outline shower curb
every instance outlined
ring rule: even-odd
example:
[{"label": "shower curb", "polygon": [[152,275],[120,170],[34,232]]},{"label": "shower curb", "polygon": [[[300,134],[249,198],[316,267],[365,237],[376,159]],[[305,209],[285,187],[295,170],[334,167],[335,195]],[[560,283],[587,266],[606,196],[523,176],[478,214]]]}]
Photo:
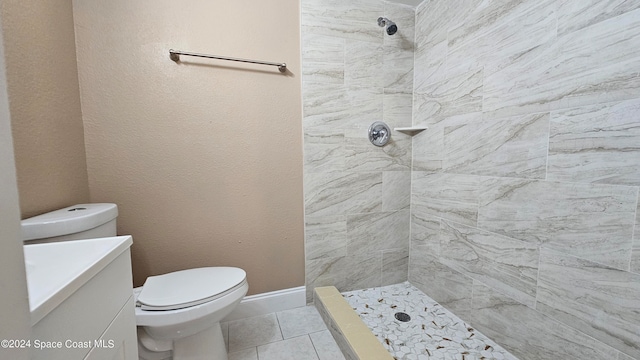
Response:
[{"label": "shower curb", "polygon": [[347,360],[394,360],[394,357],[389,353],[334,286],[314,288],[314,304],[337,343],[343,354]]}]

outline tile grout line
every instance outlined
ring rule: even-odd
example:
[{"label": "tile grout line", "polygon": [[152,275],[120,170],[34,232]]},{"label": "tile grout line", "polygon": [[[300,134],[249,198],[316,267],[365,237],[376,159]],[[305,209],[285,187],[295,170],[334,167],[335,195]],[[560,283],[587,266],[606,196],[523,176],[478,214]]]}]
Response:
[{"label": "tile grout line", "polygon": [[[427,214],[447,223],[451,223],[479,230],[483,232],[508,238],[509,239],[523,242],[533,244],[537,244],[540,252],[544,246],[545,250],[549,250],[557,253],[562,254],[586,261],[609,268],[621,271],[629,271],[614,266],[590,259],[568,253],[563,250],[553,249],[555,248],[545,247],[545,243],[540,243],[537,239],[535,242],[527,240],[517,238],[480,227],[476,227],[458,222],[459,221],[452,220],[435,215],[431,214]],[[629,187],[636,187],[634,186],[626,186]],[[640,192],[638,196],[640,197]]]},{"label": "tile grout line", "polygon": [[[276,321],[278,325],[278,328],[280,332],[282,339],[277,340],[269,341],[265,343],[258,344],[254,346],[245,347],[231,351],[227,350],[228,353],[233,353],[246,350],[253,348],[257,349],[256,350],[256,355],[258,352],[258,347],[277,343],[289,339],[284,339],[284,338],[280,324],[277,314],[277,312],[267,313],[269,314],[255,316],[253,317],[273,315],[276,317]],[[231,321],[234,322],[245,320],[243,319],[240,319],[236,320]]]},{"label": "tile grout line", "polygon": [[[308,337],[316,353],[317,358],[320,359],[318,351],[313,341],[310,336],[311,334],[320,333],[328,330],[329,329],[320,330],[307,333],[298,335],[285,339],[277,340],[258,345],[253,347],[249,347],[237,350],[232,352],[228,352],[229,354],[238,352],[250,349],[255,349],[258,360],[260,359],[258,348],[262,346],[278,344],[279,343],[290,340],[304,337]],[[276,314],[275,312],[272,314]]]},{"label": "tile grout line", "polygon": [[[227,335],[225,343],[226,349],[229,354],[230,352],[230,327],[228,323],[227,322],[226,331],[226,335]],[[221,325],[222,327],[222,322]]]},{"label": "tile grout line", "polygon": [[636,203],[634,215],[633,219],[633,223],[631,237],[631,246],[629,254],[628,271],[633,274],[636,273],[632,267],[634,257],[634,253],[636,245],[636,236],[638,236],[640,241],[640,232],[638,228],[640,224],[637,221],[639,215],[638,211],[640,200],[640,187],[638,187],[636,193]]},{"label": "tile grout line", "polygon": [[538,299],[540,291],[540,268],[542,257],[542,244],[538,244],[538,265],[536,277],[536,288],[535,298],[533,306],[533,310],[538,311],[538,308],[537,310],[539,300]]},{"label": "tile grout line", "polygon": [[309,339],[316,354],[317,359],[320,360],[320,358],[318,350],[313,340],[310,336],[310,333],[306,334],[306,335]]},{"label": "tile grout line", "polygon": [[281,326],[279,317],[277,312],[275,312],[273,313],[276,318],[276,319],[282,340],[285,340],[284,335],[282,330],[282,326]]},{"label": "tile grout line", "polygon": [[549,181],[549,160],[551,141],[550,136],[551,138],[551,128],[553,117],[552,111],[549,111],[549,122],[547,130],[547,138],[546,155],[545,172],[545,176],[543,180],[544,181]]}]

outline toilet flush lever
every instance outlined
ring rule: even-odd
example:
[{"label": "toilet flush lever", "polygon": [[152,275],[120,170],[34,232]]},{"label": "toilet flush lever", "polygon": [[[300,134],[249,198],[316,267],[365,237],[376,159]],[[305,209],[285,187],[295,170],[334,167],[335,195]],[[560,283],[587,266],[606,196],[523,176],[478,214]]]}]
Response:
[{"label": "toilet flush lever", "polygon": [[377,121],[379,122],[375,122],[369,127],[368,132],[369,139],[372,144],[376,146],[381,147],[387,144],[390,139],[390,129],[386,123]]}]

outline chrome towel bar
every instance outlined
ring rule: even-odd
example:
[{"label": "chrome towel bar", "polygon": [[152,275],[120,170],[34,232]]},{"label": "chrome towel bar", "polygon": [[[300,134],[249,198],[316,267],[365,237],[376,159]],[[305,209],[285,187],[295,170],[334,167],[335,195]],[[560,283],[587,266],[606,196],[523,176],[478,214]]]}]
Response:
[{"label": "chrome towel bar", "polygon": [[278,63],[262,61],[244,59],[204,54],[190,52],[186,52],[177,50],[170,49],[169,51],[171,60],[178,62],[180,61],[180,55],[199,57],[206,58],[222,60],[241,62],[248,63],[264,65],[272,66],[276,66],[280,72],[284,73],[287,69],[286,63]]}]

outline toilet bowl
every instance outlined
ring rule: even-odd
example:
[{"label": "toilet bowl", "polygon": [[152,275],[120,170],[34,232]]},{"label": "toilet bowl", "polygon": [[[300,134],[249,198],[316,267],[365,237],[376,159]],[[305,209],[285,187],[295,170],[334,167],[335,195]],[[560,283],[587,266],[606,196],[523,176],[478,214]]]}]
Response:
[{"label": "toilet bowl", "polygon": [[[220,321],[232,311],[247,293],[248,287],[245,270],[233,267],[204,267],[184,270],[148,277],[142,287],[133,289],[136,302],[135,315],[137,327],[139,358],[147,360],[175,359],[206,360],[227,360],[227,354],[220,325]],[[24,244],[84,239],[102,237],[116,236],[115,223],[118,212],[116,204],[80,204],[27,219],[22,221],[23,238]]]},{"label": "toilet bowl", "polygon": [[[143,287],[133,289],[136,300],[135,314],[138,331],[139,351],[141,347],[145,350],[139,352],[139,358],[147,360],[165,359],[172,353],[174,359],[227,359],[224,341],[219,322],[232,311],[247,293],[248,289],[246,274],[242,269],[230,267],[210,267],[185,270],[148,278]],[[211,282],[209,279],[217,279],[221,281]]]}]

